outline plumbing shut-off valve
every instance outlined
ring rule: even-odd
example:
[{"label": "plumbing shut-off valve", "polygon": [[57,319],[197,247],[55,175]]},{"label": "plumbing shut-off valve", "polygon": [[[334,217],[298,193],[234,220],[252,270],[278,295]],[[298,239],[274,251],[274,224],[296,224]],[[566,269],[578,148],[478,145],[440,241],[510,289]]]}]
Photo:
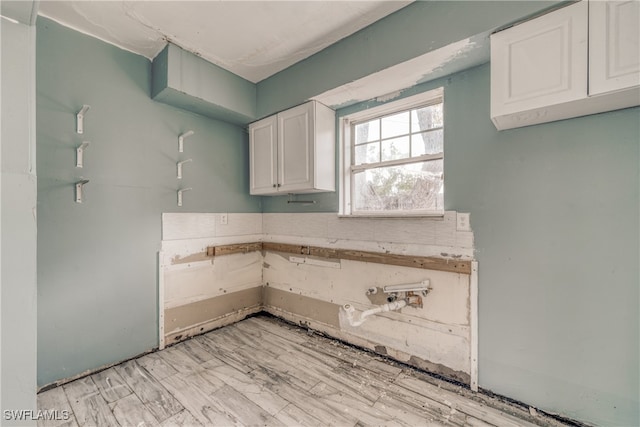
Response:
[{"label": "plumbing shut-off valve", "polygon": [[388,302],[393,302],[400,298],[401,299],[407,299],[407,305],[422,307],[422,296],[426,296],[431,289],[430,280],[425,280],[419,283],[384,286],[383,291],[388,294],[387,299]]}]

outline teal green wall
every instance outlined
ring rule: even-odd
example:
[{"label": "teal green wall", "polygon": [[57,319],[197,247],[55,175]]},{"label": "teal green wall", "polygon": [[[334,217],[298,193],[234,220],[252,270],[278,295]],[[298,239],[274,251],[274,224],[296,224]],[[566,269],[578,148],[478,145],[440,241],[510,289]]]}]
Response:
[{"label": "teal green wall", "polygon": [[[639,270],[640,248],[640,109],[633,108],[498,133],[490,120],[490,77],[487,64],[403,91],[403,97],[439,86],[445,86],[445,209],[470,212],[479,268],[479,382],[481,387],[567,417],[604,426],[640,426],[639,402],[640,365]],[[258,115],[279,109],[420,54],[509,23],[553,5],[540,2],[418,2],[258,84]],[[309,195],[319,203],[311,206],[287,205],[285,197],[265,198],[264,212],[338,211],[338,193]],[[376,102],[366,102],[337,110],[338,117],[374,106]]]},{"label": "teal green wall", "polygon": [[[497,132],[489,119],[489,66],[484,65],[404,91],[406,96],[441,85],[445,87],[445,167],[446,209],[470,212],[479,266],[480,386],[551,412],[600,425],[640,425],[638,410],[639,357],[640,161],[640,110],[635,108],[508,131]],[[186,156],[196,161],[185,166],[185,185],[195,189],[185,195],[185,211],[307,212],[337,210],[337,193],[297,196],[319,201],[313,206],[287,205],[286,198],[248,197],[247,136],[242,129],[150,101],[149,61],[40,19],[38,39],[38,372],[40,384],[131,356],[156,345],[156,253],[160,243],[160,212],[175,211],[177,133],[193,128],[197,134],[188,139]],[[287,108],[321,92],[438,47],[507,23],[548,6],[539,2],[430,2],[409,7],[257,85],[259,116]],[[81,140],[74,132],[74,114],[84,102],[93,106],[86,116],[86,139],[91,140],[83,171],[75,170],[75,147]],[[74,204],[72,184],[81,174],[90,180],[84,205]],[[374,104],[365,103],[337,111],[340,116]]]},{"label": "teal green wall", "polygon": [[[507,131],[497,132],[490,119],[490,74],[488,64],[406,90],[403,97],[444,85],[445,109],[445,209],[470,213],[479,268],[479,386],[557,414],[605,426],[639,426],[640,322],[638,311],[640,275],[638,265],[640,241],[640,107]],[[339,117],[380,104],[369,101],[337,111]],[[303,212],[310,208],[284,207],[282,198],[264,204],[266,208]],[[338,194],[322,194],[323,207],[337,212]]]},{"label": "teal green wall", "polygon": [[[473,37],[476,44],[482,41],[476,36],[483,35],[485,40],[491,31],[563,3],[559,0],[547,1],[538,0],[530,1],[452,1],[417,1],[306,59],[258,83],[257,88],[257,115],[261,117],[294,106],[322,93],[397,64],[434,51],[447,45]],[[440,66],[454,68],[457,64],[451,63]],[[461,56],[454,62],[466,60]]]},{"label": "teal green wall", "polygon": [[[248,195],[248,135],[243,128],[180,110],[151,100],[151,63],[146,59],[73,31],[40,17],[37,28],[38,255],[38,382],[42,385],[139,354],[157,346],[157,252],[161,246],[161,212],[260,212],[260,199]],[[85,134],[75,134],[75,114],[83,104],[92,105],[85,118]],[[74,183],[81,177],[91,180],[85,187],[85,203],[74,203]],[[92,142],[85,152],[84,169],[75,168],[75,149],[84,139]],[[184,180],[176,180],[176,161],[193,157],[193,162],[184,165]],[[185,140],[185,153],[178,153],[178,134],[192,129],[196,133]],[[184,197],[184,206],[178,209],[176,191],[182,187],[193,187]]]},{"label": "teal green wall", "polygon": [[168,44],[154,59],[152,65],[152,82],[151,95],[154,100],[210,117],[237,124],[246,124],[256,119],[256,85],[251,82],[207,61],[196,55],[172,44]]},{"label": "teal green wall", "polygon": [[1,113],[0,158],[1,162],[0,191],[0,375],[0,426],[37,425],[33,419],[20,421],[7,419],[4,411],[36,410],[36,340],[37,314],[36,291],[36,252],[37,234],[35,214],[36,201],[35,126],[35,28],[27,23],[33,6],[31,2],[13,3],[15,9],[7,11],[2,3],[2,14],[19,19],[26,16],[27,24],[16,24],[0,18],[1,86]]},{"label": "teal green wall", "polygon": [[445,208],[471,213],[479,271],[479,386],[551,411],[604,426],[639,425],[639,355],[640,319],[638,314],[640,185],[640,108],[634,108],[497,133],[489,119],[490,79],[489,65],[452,76],[445,87]]}]

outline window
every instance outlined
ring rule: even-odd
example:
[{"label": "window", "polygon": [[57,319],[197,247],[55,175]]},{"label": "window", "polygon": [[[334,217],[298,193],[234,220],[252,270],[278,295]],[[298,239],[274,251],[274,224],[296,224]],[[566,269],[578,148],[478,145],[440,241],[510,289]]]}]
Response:
[{"label": "window", "polygon": [[444,119],[443,110],[443,89],[438,89],[347,116],[343,119],[342,138],[342,163],[343,167],[342,182],[341,213],[345,215],[390,216],[417,215],[442,215],[444,211],[443,165],[444,159],[443,134]]}]

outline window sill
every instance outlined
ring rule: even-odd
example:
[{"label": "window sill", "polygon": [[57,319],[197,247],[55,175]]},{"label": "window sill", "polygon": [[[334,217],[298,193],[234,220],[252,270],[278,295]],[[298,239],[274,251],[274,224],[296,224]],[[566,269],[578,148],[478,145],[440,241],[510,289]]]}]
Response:
[{"label": "window sill", "polygon": [[426,213],[422,212],[418,213],[395,213],[381,212],[379,213],[369,213],[347,214],[337,214],[338,218],[365,218],[372,219],[370,218],[387,219],[407,219],[420,218],[438,220],[443,220],[446,213],[442,212]]}]

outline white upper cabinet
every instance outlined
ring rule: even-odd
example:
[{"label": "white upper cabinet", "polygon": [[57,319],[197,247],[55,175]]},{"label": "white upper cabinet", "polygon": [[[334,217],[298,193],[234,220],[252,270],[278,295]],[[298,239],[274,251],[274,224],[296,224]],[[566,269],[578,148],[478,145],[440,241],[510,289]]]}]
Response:
[{"label": "white upper cabinet", "polygon": [[587,81],[588,39],[587,26],[588,8],[586,2],[580,2],[492,35],[491,40],[491,52],[492,116],[497,117],[509,114],[523,112],[553,104],[571,101],[582,98],[587,95]]},{"label": "white upper cabinet", "polygon": [[290,193],[307,193],[325,191],[335,191],[335,112],[322,104],[311,101],[249,125],[250,141],[250,194],[275,195]]},{"label": "white upper cabinet", "polygon": [[640,37],[640,1],[636,0],[628,1],[590,1],[589,6],[589,42],[590,46],[589,79],[589,95],[595,95],[630,88],[638,85],[640,81],[640,47],[638,41]]},{"label": "white upper cabinet", "polygon": [[583,0],[491,35],[491,117],[497,129],[514,128],[559,120],[639,105],[640,101],[638,12],[640,1],[622,1],[612,2]]}]

